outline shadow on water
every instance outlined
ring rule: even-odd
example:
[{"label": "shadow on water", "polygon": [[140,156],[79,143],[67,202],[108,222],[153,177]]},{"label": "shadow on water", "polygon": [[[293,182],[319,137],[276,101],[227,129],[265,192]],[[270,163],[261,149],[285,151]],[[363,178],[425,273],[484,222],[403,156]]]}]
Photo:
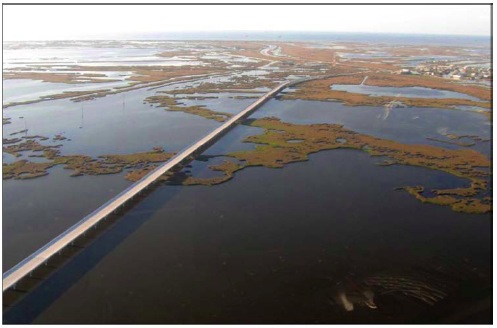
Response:
[{"label": "shadow on water", "polygon": [[[32,290],[24,293],[11,307],[5,307],[5,292],[4,295],[4,305],[3,324],[29,324],[41,313],[93,268],[106,256],[153,216],[157,209],[157,205],[148,205],[157,203],[148,201],[153,191],[166,185],[165,183],[157,183],[139,196],[134,202],[126,208],[124,213],[117,213],[110,221],[116,220],[116,222],[93,238],[84,249],[65,263],[59,268],[54,267],[55,271]],[[165,198],[162,192],[161,201],[165,203],[174,197],[179,190],[175,188],[169,188]],[[182,181],[180,176],[170,184],[176,184]]]}]

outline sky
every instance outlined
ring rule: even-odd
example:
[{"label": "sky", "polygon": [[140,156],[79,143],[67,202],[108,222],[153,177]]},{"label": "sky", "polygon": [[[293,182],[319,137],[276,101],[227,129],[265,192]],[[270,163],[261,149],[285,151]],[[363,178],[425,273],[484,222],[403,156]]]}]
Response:
[{"label": "sky", "polygon": [[425,34],[490,35],[490,5],[321,5],[317,6],[299,5],[254,6],[172,5],[163,6],[111,5],[92,6],[70,5],[3,5],[3,31],[4,41],[119,38],[131,34],[137,35],[151,33],[201,31],[294,31],[353,32]]}]

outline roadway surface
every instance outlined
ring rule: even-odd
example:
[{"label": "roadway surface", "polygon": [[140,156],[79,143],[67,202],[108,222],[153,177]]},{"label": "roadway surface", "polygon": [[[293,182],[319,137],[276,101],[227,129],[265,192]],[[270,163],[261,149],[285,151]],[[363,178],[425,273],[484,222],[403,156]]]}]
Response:
[{"label": "roadway surface", "polygon": [[41,248],[31,255],[3,274],[3,292],[12,287],[19,281],[48,260],[85,233],[90,229],[120,208],[158,180],[161,176],[170,171],[183,162],[187,160],[197,152],[203,149],[221,136],[240,121],[248,116],[264,103],[286,88],[306,81],[350,74],[337,74],[324,76],[300,79],[286,82],[278,86],[267,93],[246,108],[201,139],[177,154],[169,160],[120,193]]}]

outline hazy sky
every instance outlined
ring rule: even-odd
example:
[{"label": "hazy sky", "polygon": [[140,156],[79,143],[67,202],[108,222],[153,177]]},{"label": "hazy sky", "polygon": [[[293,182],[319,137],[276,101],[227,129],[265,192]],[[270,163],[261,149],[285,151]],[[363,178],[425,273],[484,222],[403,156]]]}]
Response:
[{"label": "hazy sky", "polygon": [[113,38],[120,34],[139,34],[178,31],[319,31],[342,32],[399,33],[485,35],[490,35],[490,5],[484,5],[382,5],[266,6],[217,6],[201,5],[179,6],[123,6],[80,6],[4,5],[3,10],[3,26],[4,40],[28,40]]}]

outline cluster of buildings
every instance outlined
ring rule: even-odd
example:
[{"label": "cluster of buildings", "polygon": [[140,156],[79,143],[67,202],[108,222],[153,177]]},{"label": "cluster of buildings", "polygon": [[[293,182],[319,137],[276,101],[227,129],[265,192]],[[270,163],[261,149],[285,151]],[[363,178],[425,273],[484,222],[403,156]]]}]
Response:
[{"label": "cluster of buildings", "polygon": [[490,65],[480,65],[472,64],[474,65],[451,63],[444,61],[425,63],[418,65],[414,68],[407,68],[403,69],[398,73],[405,74],[428,75],[458,80],[486,81],[490,81],[492,76],[492,70]]}]

